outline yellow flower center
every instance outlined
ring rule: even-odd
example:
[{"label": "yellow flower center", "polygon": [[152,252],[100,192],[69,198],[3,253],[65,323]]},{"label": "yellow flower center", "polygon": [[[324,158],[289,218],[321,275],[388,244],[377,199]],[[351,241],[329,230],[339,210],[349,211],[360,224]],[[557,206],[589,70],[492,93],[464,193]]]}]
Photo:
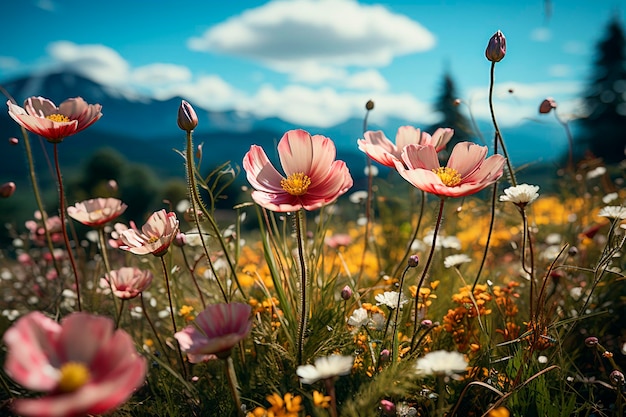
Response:
[{"label": "yellow flower center", "polygon": [[296,196],[300,196],[306,194],[307,190],[311,183],[311,179],[303,173],[294,173],[285,178],[281,179],[281,186],[288,194]]},{"label": "yellow flower center", "polygon": [[50,120],[54,122],[58,122],[62,123],[71,122],[71,121],[67,116],[60,114],[52,114],[45,117],[45,118]]},{"label": "yellow flower center", "polygon": [[461,181],[461,176],[457,170],[453,168],[447,167],[440,167],[432,170],[441,180],[446,186],[451,187],[458,185]]},{"label": "yellow flower center", "polygon": [[60,369],[61,375],[59,380],[58,389],[63,392],[72,392],[86,384],[90,377],[89,369],[84,364],[76,362],[67,362]]}]

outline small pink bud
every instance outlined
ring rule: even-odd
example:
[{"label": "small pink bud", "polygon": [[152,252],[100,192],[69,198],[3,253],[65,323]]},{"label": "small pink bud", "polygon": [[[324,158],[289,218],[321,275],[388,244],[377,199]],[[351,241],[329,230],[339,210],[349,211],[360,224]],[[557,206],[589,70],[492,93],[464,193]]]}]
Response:
[{"label": "small pink bud", "polygon": [[348,301],[351,297],[352,299],[353,292],[351,288],[347,285],[342,289],[341,294],[341,298],[346,301]]},{"label": "small pink bud", "polygon": [[396,414],[396,408],[394,403],[388,400],[384,399],[380,401],[380,408],[384,416],[392,416]]},{"label": "small pink bud", "polygon": [[609,376],[609,379],[612,385],[619,387],[623,386],[626,383],[625,378],[623,373],[618,370],[613,370]]},{"label": "small pink bud", "polygon": [[544,114],[549,114],[551,110],[556,108],[557,107],[557,103],[556,102],[553,98],[549,97],[545,99],[544,99],[540,105],[539,109],[539,113]]},{"label": "small pink bud", "polygon": [[409,267],[414,268],[418,266],[419,264],[419,259],[418,255],[411,255],[408,259],[407,263]]},{"label": "small pink bud", "polygon": [[179,128],[183,130],[188,132],[192,131],[197,127],[198,123],[198,119],[194,109],[187,101],[183,100],[182,101],[178,111],[178,117],[177,121]]},{"label": "small pink bud", "polygon": [[459,106],[461,103],[462,102],[461,99],[458,98],[453,101],[454,106]]},{"label": "small pink bud", "polygon": [[15,138],[16,137],[11,137],[9,140],[9,144],[12,145],[17,145],[19,143],[19,139]]},{"label": "small pink bud", "polygon": [[485,53],[487,59],[492,62],[498,62],[502,60],[505,56],[506,52],[506,39],[502,32],[499,29],[490,39],[487,47]]},{"label": "small pink bud", "polygon": [[383,349],[380,353],[380,357],[379,359],[381,363],[384,363],[388,361],[390,357],[390,351],[387,349]]},{"label": "small pink bud", "polygon": [[187,239],[185,234],[178,232],[173,242],[175,246],[181,247],[185,246],[187,243]]},{"label": "small pink bud", "polygon": [[432,321],[428,319],[425,319],[421,321],[420,326],[425,328],[429,328],[432,327],[433,323]]},{"label": "small pink bud", "polygon": [[598,346],[599,341],[597,337],[589,337],[585,339],[585,345],[588,347],[595,347],[597,344]]},{"label": "small pink bud", "polygon": [[118,183],[114,180],[112,179],[107,182],[107,187],[109,191],[111,191],[116,192],[118,189]]},{"label": "small pink bud", "polygon": [[11,197],[15,191],[16,190],[16,186],[14,182],[7,182],[0,186],[0,197],[5,198]]},{"label": "small pink bud", "polygon": [[203,150],[203,145],[201,144],[200,143],[197,147],[197,148],[195,156],[197,159],[201,159],[202,158]]}]

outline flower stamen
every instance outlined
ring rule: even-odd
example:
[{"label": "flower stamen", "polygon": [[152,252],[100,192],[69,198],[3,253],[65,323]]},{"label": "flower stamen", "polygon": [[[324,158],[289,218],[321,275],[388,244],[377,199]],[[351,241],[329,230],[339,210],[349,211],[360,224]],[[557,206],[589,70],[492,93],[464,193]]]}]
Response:
[{"label": "flower stamen", "polygon": [[67,116],[60,114],[52,114],[45,117],[45,118],[50,120],[54,122],[65,123],[71,122],[71,121]]},{"label": "flower stamen", "polygon": [[306,194],[307,190],[311,183],[311,179],[305,174],[300,172],[301,173],[294,173],[290,175],[286,178],[281,179],[281,186],[285,191],[291,195],[296,196],[300,196]]},{"label": "flower stamen", "polygon": [[84,364],[76,362],[66,362],[60,369],[61,374],[59,379],[58,388],[61,392],[71,392],[75,391],[87,383],[90,378],[89,369]]},{"label": "flower stamen", "polygon": [[444,184],[449,187],[453,187],[461,183],[462,177],[456,169],[448,167],[440,167],[432,170],[441,180]]}]

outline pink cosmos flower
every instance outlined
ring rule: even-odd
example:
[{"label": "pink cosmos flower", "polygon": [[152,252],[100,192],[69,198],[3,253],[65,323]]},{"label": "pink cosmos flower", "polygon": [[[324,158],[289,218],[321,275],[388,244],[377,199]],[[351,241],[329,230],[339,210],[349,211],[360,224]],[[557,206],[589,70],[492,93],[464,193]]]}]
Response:
[{"label": "pink cosmos flower", "polygon": [[163,256],[167,251],[172,241],[176,236],[179,226],[179,222],[174,212],[167,212],[163,209],[152,214],[142,228],[141,232],[135,229],[128,229],[120,233],[120,238],[123,243],[119,248],[130,252],[136,254],[142,255],[151,253],[155,256]]},{"label": "pink cosmos flower", "polygon": [[364,135],[365,139],[359,139],[357,143],[360,150],[364,152],[371,158],[377,162],[388,167],[395,168],[394,159],[401,159],[401,153],[405,146],[409,144],[433,145],[438,153],[444,149],[454,134],[454,130],[450,128],[439,128],[431,135],[426,132],[421,132],[419,128],[415,128],[411,126],[401,126],[398,130],[396,136],[395,145],[386,137],[382,131],[367,131]]},{"label": "pink cosmos flower", "polygon": [[68,215],[82,224],[92,227],[98,227],[103,225],[116,218],[126,210],[127,206],[118,199],[114,198],[96,198],[83,201],[67,208]]},{"label": "pink cosmos flower", "polygon": [[102,278],[100,283],[101,287],[106,288],[112,287],[113,293],[115,296],[121,299],[131,299],[137,296],[142,292],[145,291],[152,281],[153,277],[152,273],[148,270],[144,270],[134,267],[123,267],[119,269],[111,271]]},{"label": "pink cosmos flower", "polygon": [[145,359],[138,354],[130,336],[122,330],[115,330],[111,319],[80,312],[70,314],[62,320],[60,324],[48,318],[39,312],[31,312],[18,320],[2,337],[8,349],[4,368],[7,374],[19,384],[28,389],[48,393],[41,398],[22,398],[15,400],[13,406],[16,413],[23,416],[54,417],[80,416],[101,414],[113,409],[125,402],[144,381],[147,368]]},{"label": "pink cosmos flower", "polygon": [[190,363],[197,363],[208,360],[215,356],[222,358],[228,357],[232,348],[240,341],[246,337],[252,326],[250,319],[251,308],[248,304],[238,303],[222,303],[210,305],[196,317],[193,324],[186,327],[174,335],[183,351],[187,353]]},{"label": "pink cosmos flower", "polygon": [[502,176],[505,158],[499,154],[493,155],[485,159],[487,152],[487,147],[468,142],[460,142],[453,149],[446,167],[440,166],[436,150],[433,146],[428,146],[412,144],[406,146],[402,154],[402,162],[396,159],[395,167],[403,178],[416,187],[426,192],[442,197],[461,197],[473,194],[485,188]]},{"label": "pink cosmos flower", "polygon": [[278,145],[279,157],[287,178],[281,175],[270,162],[264,150],[255,144],[244,157],[243,166],[250,184],[255,188],[252,197],[256,203],[263,207],[276,212],[292,212],[300,209],[315,210],[334,201],[352,186],[353,181],[345,162],[335,160],[336,148],[331,139],[320,135],[312,136],[304,130],[292,130],[285,133]]},{"label": "pink cosmos flower", "polygon": [[65,138],[81,131],[93,124],[102,116],[100,104],[88,104],[80,97],[67,99],[57,107],[51,100],[41,97],[31,97],[24,101],[23,109],[7,100],[8,113],[16,122],[29,131],[45,138],[51,143],[60,143]]},{"label": "pink cosmos flower", "polygon": [[[39,211],[35,211],[35,220],[29,220],[24,223],[29,232],[29,237],[32,242],[40,246],[46,246],[46,240],[45,231],[42,220],[42,215]],[[50,234],[53,243],[59,243],[63,241],[63,233],[61,220],[59,216],[51,216],[46,218],[46,226]]]}]

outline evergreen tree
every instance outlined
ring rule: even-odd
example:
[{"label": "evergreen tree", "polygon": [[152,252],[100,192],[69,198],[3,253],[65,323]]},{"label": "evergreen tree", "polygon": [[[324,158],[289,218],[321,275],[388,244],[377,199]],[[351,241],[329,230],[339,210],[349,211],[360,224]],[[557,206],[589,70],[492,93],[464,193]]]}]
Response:
[{"label": "evergreen tree", "polygon": [[472,129],[469,121],[460,111],[460,106],[454,102],[459,98],[456,90],[456,86],[449,72],[445,72],[442,81],[441,92],[437,99],[434,107],[436,112],[440,115],[439,121],[427,128],[427,131],[432,134],[439,127],[446,127],[453,128],[455,132],[451,140],[447,146],[447,152],[451,151],[455,144],[462,141],[470,141],[472,137]]},{"label": "evergreen tree", "polygon": [[625,38],[623,29],[617,17],[614,17],[608,24],[605,37],[597,44],[597,54],[594,64],[593,73],[584,100],[587,117],[579,121],[582,131],[577,142],[583,145],[584,149],[589,151],[595,156],[603,158],[607,163],[615,163],[624,160],[626,144],[626,69]]}]

